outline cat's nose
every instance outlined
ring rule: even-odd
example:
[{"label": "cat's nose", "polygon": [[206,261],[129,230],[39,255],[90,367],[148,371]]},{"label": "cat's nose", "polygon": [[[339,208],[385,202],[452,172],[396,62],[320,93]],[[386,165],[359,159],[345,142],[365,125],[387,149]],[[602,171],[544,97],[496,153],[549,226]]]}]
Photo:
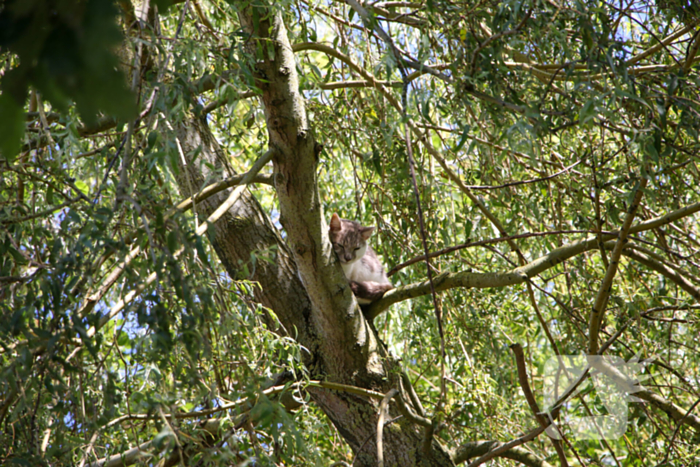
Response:
[{"label": "cat's nose", "polygon": [[347,253],[344,255],[345,257],[346,262],[348,262],[352,260],[353,259],[352,254]]}]

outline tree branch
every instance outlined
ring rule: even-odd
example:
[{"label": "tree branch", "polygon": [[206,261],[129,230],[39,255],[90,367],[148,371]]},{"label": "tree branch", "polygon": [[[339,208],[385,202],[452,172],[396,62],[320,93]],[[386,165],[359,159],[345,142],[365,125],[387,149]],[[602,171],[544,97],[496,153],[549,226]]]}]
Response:
[{"label": "tree branch", "polygon": [[541,426],[536,428],[528,433],[505,444],[499,443],[494,443],[487,452],[468,465],[468,467],[476,467],[495,457],[506,457],[505,454],[512,449],[521,445],[539,436],[545,429]]},{"label": "tree branch", "polygon": [[[244,174],[231,176],[225,180],[209,185],[180,203],[163,216],[165,221],[170,218],[176,213],[188,210],[197,202],[203,201],[225,189],[235,186],[244,186],[251,183],[273,183],[270,175],[258,175],[258,173],[271,158],[273,153],[269,151],[256,161],[249,171]],[[142,251],[137,244],[126,256],[121,262],[102,282],[94,293],[89,293],[78,312],[81,317],[86,316],[116,282],[129,265]],[[140,284],[125,297],[112,307],[109,313],[100,320],[99,326],[91,329],[92,335],[112,317],[119,313],[124,307],[156,279],[156,273],[151,273],[145,281]],[[101,257],[98,264],[103,264],[115,250],[111,250]],[[198,231],[198,235],[202,235],[206,232],[208,223],[204,223]],[[219,219],[212,216],[208,221],[215,222]],[[238,190],[238,197],[242,190]]]},{"label": "tree branch", "polygon": [[[539,407],[530,387],[526,367],[523,350],[521,345],[517,343],[510,346],[515,358],[519,382],[524,395],[533,414],[540,426],[546,429],[550,425],[550,421],[542,415]],[[567,459],[560,439],[550,438],[549,438],[554,446],[559,458],[562,467],[568,467]]]},{"label": "tree branch", "polygon": [[[463,444],[454,452],[453,459],[456,464],[464,463],[471,458],[484,455],[491,450],[503,445],[497,441],[475,441]],[[516,446],[509,449],[497,456],[514,460],[528,467],[554,467],[545,460],[540,458],[527,450],[521,447]]]},{"label": "tree branch", "polygon": [[391,38],[370,15],[358,0],[344,0],[361,18],[364,24],[367,29],[375,31],[380,38],[391,48],[397,60],[401,61],[406,65],[415,70],[423,70],[446,81],[452,81],[449,77],[427,65],[413,61],[402,56],[395,46]]},{"label": "tree branch", "polygon": [[[441,291],[456,287],[479,288],[502,287],[521,283],[555,266],[572,257],[598,247],[598,237],[592,237],[557,248],[524,266],[501,273],[476,273],[464,272],[454,273],[446,272],[439,275],[435,278],[436,290]],[[426,280],[393,289],[386,293],[383,298],[371,304],[367,311],[369,317],[374,318],[393,304],[402,301],[431,293]],[[631,227],[629,233],[636,233],[653,229],[691,215],[700,211],[700,203],[695,203],[659,217],[641,223]],[[619,232],[614,232],[610,234],[603,234],[604,241],[615,238]]]},{"label": "tree branch", "polygon": [[581,163],[585,159],[585,155],[583,158],[571,165],[553,174],[548,176],[535,179],[511,182],[504,184],[492,186],[476,185],[466,185],[466,187],[472,190],[490,190],[506,188],[525,184],[538,183],[536,182],[546,181],[554,178],[569,171],[571,169]]},{"label": "tree branch", "polygon": [[[453,246],[429,253],[430,258],[438,257],[452,252],[467,248],[507,242],[511,240],[521,239],[554,235],[579,234],[586,233],[596,233],[588,230],[562,230],[564,231],[540,232],[534,232],[496,238],[472,242],[467,242],[460,245]],[[400,270],[425,259],[425,255],[420,255],[397,265],[387,272],[387,276],[391,276]],[[604,232],[609,234],[611,232]]]},{"label": "tree branch", "polygon": [[[653,392],[647,388],[642,387],[640,391],[632,393],[633,395],[652,404],[667,414],[678,423],[686,424],[692,427],[700,434],[700,417],[692,414],[689,411],[679,407],[663,397]],[[630,378],[611,365],[604,362],[600,362],[596,365],[596,369],[603,372],[614,380],[619,382],[620,387],[634,387],[638,384],[634,379]]]},{"label": "tree branch", "polygon": [[[353,59],[347,55],[327,45],[313,42],[306,42],[292,45],[292,49],[295,53],[305,51],[316,51],[324,53],[341,61],[358,74],[363,77],[366,81],[349,81],[343,83],[350,83],[350,87],[373,87],[379,89],[385,97],[391,96],[392,105],[397,104],[400,109],[400,104],[386,88],[386,86],[395,87],[403,87],[403,82],[389,82],[382,80],[375,79],[374,76],[355,63]],[[425,70],[417,70],[406,76],[409,82],[425,74]],[[320,86],[323,89],[336,89],[341,83],[329,83]],[[440,68],[445,65],[439,65],[434,68]]]},{"label": "tree branch", "polygon": [[625,66],[630,66],[653,54],[672,43],[672,42],[693,30],[700,20],[695,19],[689,24],[677,32],[672,34],[659,42],[659,43],[640,53],[632,57],[625,62]]},{"label": "tree branch", "polygon": [[696,301],[700,303],[700,289],[696,286],[682,274],[670,268],[662,263],[651,258],[647,255],[632,248],[627,248],[623,249],[622,254],[638,262],[659,273],[673,282],[693,297]]},{"label": "tree branch", "polygon": [[[156,440],[150,440],[126,451],[96,461],[88,465],[88,467],[126,467],[134,464],[144,457],[150,457],[149,452]],[[199,429],[213,436],[217,435],[221,420],[217,419],[210,419],[203,423]],[[159,442],[165,442],[169,439],[174,439],[176,434],[171,431],[160,438]]]},{"label": "tree branch", "polygon": [[642,198],[644,189],[647,183],[647,178],[642,175],[635,190],[633,199],[618,236],[617,241],[609,259],[609,264],[604,277],[601,283],[594,303],[591,311],[589,323],[589,338],[588,353],[592,355],[596,354],[598,350],[598,336],[606,307],[612,288],[612,283],[618,269],[619,261],[622,251],[628,240],[629,231]]},{"label": "tree branch", "polygon": [[384,420],[387,412],[389,401],[398,393],[398,389],[392,388],[382,399],[379,408],[379,413],[377,423],[377,437],[376,441],[377,447],[377,461],[378,467],[384,467],[383,438]]}]

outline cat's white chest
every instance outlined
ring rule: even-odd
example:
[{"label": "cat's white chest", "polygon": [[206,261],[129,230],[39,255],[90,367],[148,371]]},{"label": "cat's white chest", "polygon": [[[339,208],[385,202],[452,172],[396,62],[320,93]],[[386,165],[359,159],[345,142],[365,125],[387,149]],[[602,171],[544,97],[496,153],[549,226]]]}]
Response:
[{"label": "cat's white chest", "polygon": [[341,264],[344,272],[347,279],[351,281],[365,281],[369,279],[363,278],[367,275],[366,272],[367,272],[365,268],[363,268],[359,258],[351,263],[347,263]]},{"label": "cat's white chest", "polygon": [[373,282],[384,283],[388,282],[384,275],[382,270],[372,271],[361,261],[362,257],[358,259],[350,263],[341,264],[346,277],[348,280],[358,282]]}]

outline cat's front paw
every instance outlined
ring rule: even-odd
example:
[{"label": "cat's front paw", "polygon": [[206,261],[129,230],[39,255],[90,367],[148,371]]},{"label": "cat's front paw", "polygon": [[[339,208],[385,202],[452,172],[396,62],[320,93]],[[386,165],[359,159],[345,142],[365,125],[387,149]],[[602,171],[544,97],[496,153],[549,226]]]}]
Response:
[{"label": "cat's front paw", "polygon": [[360,284],[357,282],[353,281],[349,281],[349,284],[352,291],[354,295],[358,296],[362,289]]}]

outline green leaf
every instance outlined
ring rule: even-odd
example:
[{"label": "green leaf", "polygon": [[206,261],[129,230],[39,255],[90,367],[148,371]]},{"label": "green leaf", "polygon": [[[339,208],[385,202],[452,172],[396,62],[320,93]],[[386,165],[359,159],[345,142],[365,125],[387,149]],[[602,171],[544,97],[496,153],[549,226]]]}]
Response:
[{"label": "green leaf", "polygon": [[597,98],[587,100],[581,108],[579,112],[579,121],[581,124],[585,124],[596,117],[598,113],[597,108]]},{"label": "green leaf", "polygon": [[90,191],[89,187],[84,181],[80,180],[75,180],[75,185],[81,192],[87,196],[87,194],[88,196]]},{"label": "green leaf", "polygon": [[14,259],[16,264],[21,265],[27,264],[27,261],[23,255],[16,249],[12,246],[8,245],[6,246],[7,252],[9,252]]},{"label": "green leaf", "polygon": [[463,132],[459,141],[457,145],[454,147],[453,152],[458,153],[464,145],[465,144],[469,134],[470,129],[471,129],[470,125],[466,125],[463,130]]},{"label": "green leaf", "polygon": [[[111,0],[63,0],[58,8],[55,0],[7,0],[5,7],[0,12],[0,48],[7,50],[19,58],[14,67],[3,77],[0,117],[0,148],[7,158],[12,158],[17,151],[20,137],[19,127],[24,125],[23,117],[17,109],[18,102],[24,102],[28,86],[32,86],[57,109],[64,110],[74,101],[82,118],[87,124],[94,124],[101,113],[128,120],[136,116],[137,108],[134,96],[126,86],[126,82],[113,49],[124,40],[116,21],[117,9]],[[10,102],[11,96],[15,101],[14,105]]]},{"label": "green leaf", "polygon": [[158,433],[153,440],[154,445],[159,449],[163,449],[169,442],[174,440],[174,434],[170,429],[166,428]]},{"label": "green leaf", "polygon": [[17,104],[16,100],[8,94],[0,94],[0,155],[4,158],[11,161],[15,159],[20,149],[20,143],[24,133],[24,112],[21,106]]}]

